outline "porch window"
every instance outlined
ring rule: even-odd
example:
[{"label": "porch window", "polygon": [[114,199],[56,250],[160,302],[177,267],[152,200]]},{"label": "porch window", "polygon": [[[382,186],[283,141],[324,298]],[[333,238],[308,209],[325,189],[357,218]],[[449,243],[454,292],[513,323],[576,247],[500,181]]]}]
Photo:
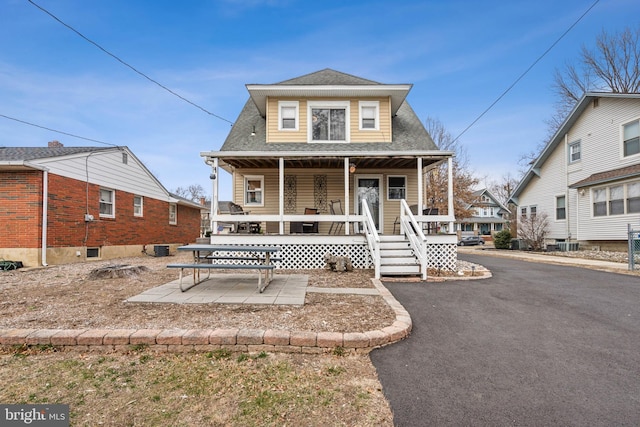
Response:
[{"label": "porch window", "polygon": [[406,199],[406,176],[389,176],[387,185],[388,193],[387,200],[397,200]]},{"label": "porch window", "polygon": [[602,188],[600,189],[595,189],[593,192],[593,216],[607,216],[607,203],[606,188]]},{"label": "porch window", "polygon": [[359,130],[379,130],[379,101],[359,101],[360,119],[360,125]]},{"label": "porch window", "polygon": [[327,102],[319,103],[309,102],[309,140],[315,142],[348,142],[348,128],[349,106],[349,102]]},{"label": "porch window", "polygon": [[99,214],[100,217],[111,218],[115,218],[115,191],[108,189],[100,189]]},{"label": "porch window", "polygon": [[634,182],[636,183],[631,183],[627,185],[627,213],[640,213],[640,182]]},{"label": "porch window", "polygon": [[177,205],[172,203],[170,204],[169,205],[169,224],[173,225],[177,224]]},{"label": "porch window", "polygon": [[640,153],[640,121],[638,120],[633,121],[633,122],[623,125],[623,156],[625,157],[635,155]]},{"label": "porch window", "polygon": [[566,196],[557,196],[556,199],[556,220],[565,220],[566,218]]},{"label": "porch window", "polygon": [[133,202],[134,216],[138,217],[142,217],[143,215],[143,197],[141,196],[134,196]]},{"label": "porch window", "polygon": [[624,185],[619,185],[617,186],[613,186],[609,188],[609,215],[617,215],[624,214]]},{"label": "porch window", "polygon": [[264,206],[263,200],[264,176],[245,176],[244,180],[245,196],[244,205]]},{"label": "porch window", "polygon": [[573,163],[577,162],[581,160],[581,141],[578,140],[573,142],[569,144],[569,163]]},{"label": "porch window", "polygon": [[279,111],[279,126],[278,130],[294,131],[298,131],[299,113],[298,115],[299,107],[299,101],[279,101],[278,105]]}]

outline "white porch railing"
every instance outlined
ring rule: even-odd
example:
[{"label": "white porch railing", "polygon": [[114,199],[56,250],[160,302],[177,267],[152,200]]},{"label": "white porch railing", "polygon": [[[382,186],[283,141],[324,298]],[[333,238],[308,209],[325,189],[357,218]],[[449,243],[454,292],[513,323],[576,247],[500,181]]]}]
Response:
[{"label": "white porch railing", "polygon": [[381,278],[380,268],[381,263],[380,256],[380,238],[368,206],[366,200],[362,200],[362,209],[364,220],[363,218],[362,225],[374,264],[374,272],[376,280]]},{"label": "white porch railing", "polygon": [[[286,222],[303,222],[307,223],[312,222],[325,223],[329,224],[334,223],[360,223],[365,220],[363,215],[342,215],[320,214],[316,215],[290,214],[281,215],[277,214],[252,214],[248,213],[243,215],[235,214],[223,214],[213,215],[211,219],[213,234],[216,234],[217,227],[220,223],[225,224],[246,223],[250,222],[260,223],[269,222],[278,223],[279,229],[279,234],[284,234],[284,227]],[[352,227],[343,227],[342,235],[349,235]]]},{"label": "white porch railing", "polygon": [[426,280],[427,278],[428,259],[427,254],[427,240],[422,230],[422,226],[417,221],[410,209],[405,199],[401,199],[400,225],[401,233],[408,237],[408,239],[411,247],[420,263],[422,280]]}]

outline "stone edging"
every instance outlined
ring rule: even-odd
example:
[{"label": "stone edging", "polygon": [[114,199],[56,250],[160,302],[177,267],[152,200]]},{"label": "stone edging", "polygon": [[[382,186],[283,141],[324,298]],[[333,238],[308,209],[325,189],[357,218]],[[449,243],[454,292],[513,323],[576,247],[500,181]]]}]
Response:
[{"label": "stone edging", "polygon": [[366,353],[373,349],[399,341],[407,337],[412,329],[412,321],[407,311],[384,286],[380,280],[372,279],[373,284],[380,294],[395,313],[397,318],[391,325],[380,329],[363,332],[326,332],[292,331],[272,329],[263,330],[255,329],[73,329],[0,329],[0,343],[1,347],[48,345],[65,350],[88,351],[131,351],[133,346],[142,346],[158,352],[171,352],[212,351],[223,348],[237,352],[255,352],[322,353],[331,352],[338,348],[358,352]]}]

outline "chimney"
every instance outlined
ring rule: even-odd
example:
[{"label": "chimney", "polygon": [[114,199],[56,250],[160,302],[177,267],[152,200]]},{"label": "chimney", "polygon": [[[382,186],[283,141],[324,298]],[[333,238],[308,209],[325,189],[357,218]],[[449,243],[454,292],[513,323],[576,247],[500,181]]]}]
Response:
[{"label": "chimney", "polygon": [[205,197],[200,197],[200,203],[203,207],[204,206],[206,205],[206,201]]},{"label": "chimney", "polygon": [[57,140],[53,140],[53,141],[48,142],[48,146],[49,148],[53,148],[64,147],[64,145],[58,141]]}]

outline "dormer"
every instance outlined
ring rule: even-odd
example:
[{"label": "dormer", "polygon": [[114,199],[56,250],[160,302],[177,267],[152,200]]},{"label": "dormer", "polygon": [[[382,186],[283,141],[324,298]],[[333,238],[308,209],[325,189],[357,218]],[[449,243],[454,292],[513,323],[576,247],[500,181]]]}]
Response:
[{"label": "dormer", "polygon": [[351,143],[392,142],[392,119],[405,100],[412,85],[406,84],[389,85],[366,81],[364,84],[298,84],[284,83],[268,85],[252,84],[247,86],[251,99],[266,122],[266,143]]}]

